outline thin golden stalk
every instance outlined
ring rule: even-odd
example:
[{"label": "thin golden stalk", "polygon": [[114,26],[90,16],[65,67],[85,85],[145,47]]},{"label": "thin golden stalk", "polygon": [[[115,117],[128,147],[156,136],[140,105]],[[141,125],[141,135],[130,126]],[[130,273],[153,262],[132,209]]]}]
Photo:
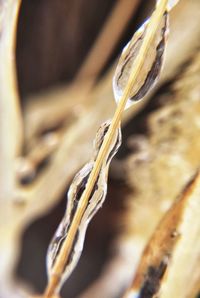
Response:
[{"label": "thin golden stalk", "polygon": [[167,6],[168,0],[159,1],[159,5],[157,6],[155,11],[152,15],[149,23],[147,29],[147,33],[144,39],[138,55],[132,67],[131,73],[128,82],[118,106],[115,113],[108,131],[106,135],[100,150],[93,168],[90,175],[85,189],[80,199],[77,210],[72,222],[66,239],[61,249],[56,261],[53,272],[52,276],[51,276],[44,295],[46,297],[51,297],[54,295],[58,285],[67,260],[69,256],[70,251],[72,247],[74,239],[82,217],[88,203],[89,198],[94,186],[103,162],[106,156],[112,141],[112,139],[118,127],[119,127],[123,112],[125,107],[131,91],[142,68],[148,49],[151,44],[158,27],[160,23]]}]

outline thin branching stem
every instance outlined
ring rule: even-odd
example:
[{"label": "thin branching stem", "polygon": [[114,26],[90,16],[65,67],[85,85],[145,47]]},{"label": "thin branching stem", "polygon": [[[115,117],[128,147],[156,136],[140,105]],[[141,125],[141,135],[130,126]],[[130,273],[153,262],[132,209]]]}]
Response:
[{"label": "thin branching stem", "polygon": [[134,85],[141,70],[149,47],[151,44],[162,18],[167,6],[168,0],[164,0],[159,2],[154,13],[153,13],[147,28],[147,33],[144,38],[143,42],[138,55],[132,67],[131,73],[128,82],[118,106],[115,113],[108,131],[106,135],[100,150],[93,168],[90,175],[85,189],[80,199],[76,214],[75,214],[72,222],[66,239],[62,247],[58,256],[51,276],[44,295],[46,297],[52,297],[55,293],[59,284],[61,277],[63,271],[71,249],[73,244],[74,239],[82,217],[87,206],[90,195],[92,191],[101,168],[103,162],[106,156],[110,146],[115,133],[119,126],[121,121],[122,115],[131,91],[133,86]]}]

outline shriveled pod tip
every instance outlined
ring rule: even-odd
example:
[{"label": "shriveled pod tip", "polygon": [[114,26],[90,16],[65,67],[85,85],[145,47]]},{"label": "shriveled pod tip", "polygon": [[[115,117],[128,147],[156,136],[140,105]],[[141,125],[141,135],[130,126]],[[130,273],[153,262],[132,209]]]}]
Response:
[{"label": "shriveled pod tip", "polygon": [[[162,19],[156,32],[154,36],[151,44],[148,48],[145,57],[143,57],[143,61],[144,61],[139,74],[136,80],[129,93],[129,97],[125,108],[127,108],[136,102],[142,99],[152,88],[156,82],[159,76],[162,66],[167,34],[168,30],[168,14],[166,10],[163,15]],[[136,59],[140,53],[140,49],[147,31],[147,29],[149,22],[149,18],[136,32],[129,43],[124,49],[118,63],[113,79],[113,90],[115,99],[118,104],[128,83],[129,78]]]}]

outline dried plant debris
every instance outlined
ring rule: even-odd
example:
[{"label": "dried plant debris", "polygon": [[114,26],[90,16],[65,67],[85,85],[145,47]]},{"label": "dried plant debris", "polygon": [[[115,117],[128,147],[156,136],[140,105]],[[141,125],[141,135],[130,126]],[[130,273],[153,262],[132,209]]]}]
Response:
[{"label": "dried plant debris", "polygon": [[[16,83],[16,79],[15,60],[13,59],[15,50],[15,38],[17,18],[21,0],[1,0],[0,3],[0,84],[0,209],[1,213],[0,218],[0,261],[1,265],[0,276],[0,297],[11,297],[10,292],[15,290],[15,297],[19,296],[19,291],[16,291],[16,286],[10,283],[10,273],[12,270],[18,251],[18,240],[13,227],[13,220],[15,224],[18,219],[18,213],[13,213],[12,203],[15,193],[15,160],[19,153],[20,154],[23,136],[22,121],[19,105],[19,101]],[[14,242],[14,246],[10,245],[11,241]]]},{"label": "dried plant debris", "polygon": [[123,166],[127,173],[127,181],[130,188],[131,186],[134,192],[127,197],[127,212],[123,215],[124,229],[124,233],[119,240],[119,251],[125,250],[129,255],[129,263],[132,254],[133,265],[131,270],[135,271],[142,252],[149,238],[152,234],[156,226],[181,191],[197,170],[200,164],[200,142],[199,138],[200,130],[199,122],[200,112],[200,103],[199,99],[200,89],[200,79],[199,75],[200,67],[200,55],[197,54],[185,72],[179,78],[173,87],[173,91],[156,97],[154,100],[161,103],[156,110],[151,112],[145,120],[141,117],[141,122],[146,123],[147,131],[147,135],[134,135],[128,139],[129,146],[133,148],[133,153],[128,157]]},{"label": "dried plant debris", "polygon": [[[132,67],[134,68],[138,58],[142,58],[144,62],[143,63],[137,76],[137,80],[129,92],[129,99],[127,102],[126,107],[130,106],[135,102],[143,98],[153,87],[157,81],[159,77],[163,63],[163,59],[166,46],[166,38],[168,33],[169,25],[168,23],[169,11],[172,8],[176,5],[178,1],[169,1],[164,11],[158,27],[156,30],[156,34],[152,37],[151,43],[145,53],[142,53],[144,57],[137,57],[143,43],[144,38],[147,33],[150,18],[142,25],[134,35],[130,42],[126,46],[123,51],[116,69],[115,74],[113,78],[113,88],[116,102],[119,102],[126,87],[130,74]],[[161,5],[163,1],[157,1],[157,6]],[[154,13],[151,18],[154,18]]]},{"label": "dried plant debris", "polygon": [[[178,0],[169,0],[167,5],[167,9],[168,11],[172,9],[175,5],[178,5],[176,4],[180,1]],[[160,1],[161,3],[161,0],[157,0],[157,4],[158,6]]]},{"label": "dried plant debris", "polygon": [[[1,119],[1,140],[6,139],[2,144],[10,151],[4,150],[0,151],[5,153],[9,160],[2,157],[2,162],[0,178],[0,184],[6,190],[1,192],[2,200],[1,224],[0,228],[1,234],[5,236],[1,238],[1,250],[0,257],[2,266],[0,277],[0,296],[4,297],[26,297],[25,291],[21,291],[22,287],[18,284],[20,291],[16,290],[15,284],[11,284],[9,278],[13,276],[13,269],[18,256],[21,232],[24,228],[32,219],[48,210],[58,199],[74,171],[88,159],[90,154],[89,145],[91,139],[95,132],[97,127],[102,119],[109,117],[113,108],[112,102],[108,103],[107,92],[110,81],[110,76],[108,76],[103,87],[96,88],[84,107],[82,102],[79,84],[72,93],[73,97],[80,97],[76,100],[77,106],[72,110],[71,100],[66,105],[66,91],[56,92],[57,97],[61,96],[63,105],[58,104],[54,94],[51,94],[55,104],[50,105],[49,93],[45,106],[43,105],[45,112],[48,110],[44,117],[44,113],[37,113],[37,121],[33,118],[32,125],[43,130],[41,123],[46,119],[47,129],[51,126],[51,119],[53,124],[55,124],[55,105],[58,112],[57,118],[59,123],[61,116],[66,118],[66,109],[70,119],[70,124],[65,122],[65,126],[55,146],[50,149],[48,145],[45,150],[42,144],[35,143],[33,132],[29,134],[29,139],[30,143],[27,146],[31,153],[28,158],[32,162],[28,169],[31,177],[35,176],[35,170],[44,158],[53,155],[52,162],[43,172],[34,183],[30,183],[29,187],[14,185],[15,173],[14,169],[16,158],[20,153],[23,134],[21,124],[21,118],[19,109],[15,83],[14,59],[7,56],[13,55],[15,34],[15,27],[20,1],[2,1],[1,22],[3,30],[1,35],[0,44],[0,52],[2,61],[1,74],[1,95],[0,103],[3,113]],[[124,248],[128,247],[127,251],[129,263],[132,268],[131,272],[135,270],[132,260],[133,254],[136,265],[138,262],[139,256],[159,219],[169,206],[173,200],[175,195],[189,178],[196,168],[199,163],[198,155],[199,149],[197,145],[197,124],[195,127],[194,122],[199,123],[196,116],[199,110],[198,102],[194,108],[194,102],[190,102],[190,106],[186,104],[182,106],[181,114],[188,110],[190,117],[184,121],[185,130],[181,135],[181,139],[177,138],[177,156],[181,151],[181,143],[188,143],[182,147],[183,155],[180,159],[175,155],[175,160],[171,160],[171,165],[176,173],[173,176],[172,170],[162,168],[161,164],[157,167],[152,165],[152,172],[157,174],[151,181],[150,176],[141,174],[147,167],[155,157],[156,151],[160,153],[158,136],[163,136],[166,129],[166,139],[172,132],[164,127],[160,133],[160,124],[156,125],[156,120],[151,120],[153,114],[149,117],[150,129],[150,137],[135,138],[129,142],[142,144],[142,154],[139,152],[125,162],[128,184],[132,187],[137,190],[134,196],[137,201],[140,198],[137,204],[132,203],[133,194],[128,197],[130,204],[126,214],[121,220],[124,224],[124,233],[118,242],[118,248],[124,256]],[[175,105],[178,106],[178,98],[182,101],[187,95],[189,99],[197,97],[199,82],[199,76],[196,74],[199,66],[199,61],[197,58],[193,65],[185,76],[182,76],[175,87]],[[73,216],[74,205],[76,202],[73,195],[69,192],[69,197],[72,203],[71,209],[67,209],[66,214],[61,224],[62,231],[58,242],[54,242],[52,261],[62,248],[65,239],[68,233],[67,228],[70,224],[65,220],[70,213]],[[84,236],[86,228],[86,222],[88,222],[93,214],[88,214],[89,211],[96,213],[97,208],[95,205],[98,198],[98,193],[92,193],[92,200],[86,209],[78,230]],[[161,188],[166,187],[166,183],[171,183],[173,191],[172,192],[172,199],[166,200],[164,198],[161,203],[157,198],[157,188],[159,193]],[[159,264],[157,268],[153,268],[150,272],[154,280],[160,279],[165,272],[165,267],[168,261],[165,259],[166,262]],[[73,247],[71,251],[70,267],[75,265],[79,256],[79,252],[75,252],[75,247],[80,248],[82,244],[80,239],[77,238],[77,243],[81,244]],[[193,41],[197,40],[194,29],[185,37],[185,45],[193,46],[193,42],[186,42],[188,36],[191,36]],[[155,76],[150,76],[151,82],[147,84],[140,94],[144,94],[153,84],[157,77]],[[101,183],[107,179],[107,174],[100,172],[95,183]],[[182,0],[186,5],[192,5],[195,12],[199,10],[194,8],[199,5],[197,0],[189,1]],[[77,175],[70,190],[76,191],[80,184]],[[165,33],[159,28],[161,35],[157,36],[158,41],[165,40]],[[83,178],[90,174],[91,167],[82,172]],[[168,61],[173,60],[179,61],[173,57],[178,57],[173,48],[173,52]],[[178,1],[166,1],[168,4],[167,10]],[[12,134],[8,134],[4,127],[6,122]],[[144,223],[144,218],[148,218],[150,213],[151,220],[148,224]],[[175,166],[185,162],[185,166],[180,166],[180,171],[178,172]],[[165,175],[169,171],[172,176],[170,179],[164,179]],[[160,178],[162,182],[156,187],[151,187]],[[100,292],[95,292],[95,298],[99,293],[101,298],[108,297]],[[29,111],[25,110],[25,119],[29,118]],[[161,60],[163,56],[163,49],[159,52]],[[154,48],[154,61],[160,62],[155,57],[156,53]],[[91,97],[93,96],[98,99],[92,103]],[[192,125],[189,127],[185,125],[189,120]],[[178,181],[173,178],[178,174],[180,176]],[[66,276],[70,272],[70,268],[66,268]],[[189,51],[187,47],[181,46],[188,50],[183,59],[187,56]],[[145,75],[140,83],[146,82]],[[156,204],[155,211],[151,210],[154,204]],[[25,124],[25,127],[29,126],[30,132],[33,127]],[[133,62],[135,65],[137,60],[134,56]],[[172,62],[167,69],[166,72],[171,68]],[[166,197],[168,194],[171,190],[166,190]],[[191,143],[189,148],[188,141],[188,137]],[[39,105],[40,112],[41,112],[41,101]],[[133,235],[133,229],[136,236],[134,239]],[[126,65],[130,67],[130,60]],[[169,150],[168,146],[162,150]],[[13,199],[13,190],[16,196]],[[166,153],[164,159],[169,157]],[[107,167],[110,161],[108,159],[106,167]],[[162,1],[157,1],[159,6]],[[126,270],[124,275],[127,280]],[[148,158],[152,154],[154,158]],[[53,189],[48,185],[54,185]],[[153,203],[147,203],[148,199]],[[143,207],[139,208],[140,202]],[[191,135],[196,137],[190,139]],[[135,177],[133,179],[133,168]],[[49,265],[51,271],[53,266]],[[176,38],[174,38],[176,45],[177,43]],[[164,25],[163,30],[167,30]],[[175,61],[172,65],[177,65]],[[128,76],[125,71],[126,77],[127,80]],[[132,95],[133,88],[130,89]],[[166,106],[171,104],[166,102]],[[146,163],[146,167],[141,164]],[[7,196],[9,200],[4,200]],[[148,208],[145,212],[143,208]],[[137,227],[141,224],[141,229]],[[129,248],[133,248],[134,242],[134,249],[130,250]],[[154,140],[153,135],[157,136]],[[156,200],[151,199],[155,196]],[[143,28],[147,26],[146,22]],[[178,56],[181,56],[178,50]],[[175,144],[172,150],[175,150]],[[193,151],[190,149],[193,145]],[[30,110],[34,113],[34,109]],[[164,111],[164,115],[168,113]],[[27,163],[25,169],[27,171]],[[113,155],[113,152],[108,151]],[[87,183],[85,182],[84,189]]]},{"label": "dried plant debris", "polygon": [[[94,155],[93,159],[80,170],[73,180],[68,193],[66,212],[48,249],[47,262],[48,272],[49,276],[54,273],[53,269],[58,255],[65,240],[68,234],[69,229],[75,213],[79,205],[80,198],[87,184],[88,179],[101,146],[110,125],[109,120],[100,127],[94,143]],[[112,159],[118,150],[121,143],[121,133],[119,128],[115,135],[107,155],[101,169],[84,213],[77,231],[70,253],[69,259],[63,269],[64,270],[61,274],[62,278],[59,287],[60,287],[70,274],[76,265],[82,251],[86,230],[89,223],[92,218],[102,205],[105,199],[107,191],[107,180],[109,165]]]},{"label": "dried plant debris", "polygon": [[[168,11],[166,10],[163,15],[158,29],[150,46],[146,55],[148,59],[144,57],[144,63],[136,82],[133,87],[129,95],[129,99],[126,106],[127,107],[131,106],[134,102],[139,100],[143,98],[150,89],[155,83],[158,78],[162,65],[163,58],[165,46],[166,33],[168,30]],[[136,60],[145,36],[146,35],[147,27],[149,23],[149,18],[138,30],[134,35],[130,42],[126,46],[123,51],[116,70],[113,80],[113,88],[116,101],[118,103],[121,98],[128,81],[133,64],[134,66],[134,61]]]},{"label": "dried plant debris", "polygon": [[[157,44],[154,44],[153,41],[157,33],[160,29],[159,26],[163,16],[167,13],[168,0],[163,0],[158,2],[155,10],[149,22],[140,48],[137,54],[136,62],[132,67],[123,94],[110,125],[103,125],[103,131],[100,130],[100,136],[97,136],[97,141],[95,145],[96,149],[94,162],[90,163],[75,177],[74,182],[70,188],[68,198],[67,211],[65,216],[59,227],[48,253],[48,258],[49,280],[45,293],[45,297],[50,297],[55,293],[59,292],[62,284],[72,271],[77,262],[82,250],[83,242],[84,237],[88,222],[92,216],[96,211],[99,201],[105,198],[106,192],[106,182],[105,175],[102,175],[104,167],[108,166],[111,159],[119,146],[117,141],[119,138],[117,132],[120,126],[122,114],[130,95],[130,91],[136,82],[147,78],[149,73],[143,73],[140,78],[139,74],[144,64],[144,58],[150,47],[157,48]],[[94,200],[94,205],[90,211],[90,207]],[[100,180],[104,177],[103,182]],[[97,199],[94,198],[97,194]]]},{"label": "dried plant debris", "polygon": [[[70,86],[60,86],[57,88],[30,97],[27,101],[25,107],[26,136],[30,142],[32,140],[33,134],[47,127],[54,127],[61,123],[61,119],[74,119],[74,122],[78,122],[76,116],[78,111],[82,116],[86,117],[85,108],[88,104],[89,101],[91,106],[92,104],[90,99],[91,95],[95,104],[99,101],[101,101],[101,106],[106,105],[112,111],[114,106],[112,100],[113,97],[110,82],[111,81],[115,70],[115,65],[112,68],[99,85],[95,88],[90,96],[86,96],[80,103],[80,94],[84,94],[79,85],[75,87],[74,94],[69,94]],[[163,70],[160,77],[159,84],[167,79],[171,79],[178,71],[182,63],[186,61],[194,50],[199,44],[200,28],[199,24],[200,14],[200,4],[199,0],[188,1],[186,0],[181,0],[175,8],[170,11],[170,34],[166,49],[166,57]],[[70,98],[74,97],[73,106],[70,100],[66,100],[66,98]],[[133,108],[139,109],[140,103]],[[185,22],[186,18],[189,26],[185,26]],[[131,115],[135,112],[132,110]]]},{"label": "dried plant debris", "polygon": [[[140,232],[149,230],[150,234],[154,227],[155,223],[153,219],[160,217],[170,206],[172,202],[196,170],[200,163],[199,153],[200,147],[200,142],[198,137],[200,132],[199,122],[200,108],[199,95],[200,91],[199,87],[200,79],[199,75],[200,67],[200,55],[197,53],[184,73],[181,75],[168,94],[161,95],[155,98],[154,102],[157,102],[157,108],[151,112],[146,119],[140,118],[140,124],[145,123],[147,135],[144,134],[132,136],[128,139],[129,146],[133,148],[133,153],[127,159],[124,164],[127,171],[128,184],[134,189],[135,193],[132,200],[131,196],[129,202],[131,209],[137,213],[135,217],[131,214],[126,218],[129,228],[133,227],[133,231],[136,232],[136,226]],[[149,214],[151,219],[148,227],[143,219],[147,217]]]},{"label": "dried plant debris", "polygon": [[[195,173],[200,165],[200,138],[199,140],[200,130],[199,122],[200,114],[200,102],[199,98],[200,90],[200,54],[197,52],[186,67],[181,72],[173,84],[165,88],[162,93],[157,95],[151,99],[150,105],[155,107],[148,112],[148,106],[145,115],[142,113],[136,118],[134,124],[138,127],[133,135],[129,136],[127,143],[131,152],[128,157],[118,165],[123,175],[121,178],[125,180],[129,187],[129,192],[124,199],[125,208],[118,220],[118,224],[121,230],[114,244],[115,252],[113,259],[108,263],[99,279],[95,284],[81,295],[81,297],[91,297],[96,292],[104,293],[105,298],[108,292],[110,297],[116,297],[129,282],[137,267],[144,249],[159,222],[188,182]],[[110,285],[117,279],[117,287],[110,289]],[[142,127],[143,133],[139,132],[139,127]],[[146,128],[144,133],[144,123]]]},{"label": "dried plant debris", "polygon": [[[13,193],[15,188],[15,171],[14,167],[16,158],[20,153],[23,135],[22,120],[19,105],[19,101],[16,83],[16,79],[15,62],[13,58],[15,49],[15,37],[17,18],[19,9],[21,2],[20,0],[12,1],[14,0],[2,0],[0,3],[0,65],[1,63],[0,72],[0,124],[0,158],[1,162],[0,173],[0,190],[1,188],[0,197],[3,201],[5,197],[9,197],[9,201],[13,197]],[[12,131],[12,133],[7,133]]]},{"label": "dried plant debris", "polygon": [[[145,250],[132,285],[123,298],[136,297],[140,298],[167,297],[178,297],[185,298],[194,297],[198,292],[197,283],[200,279],[200,268],[199,264],[200,256],[200,239],[199,241],[200,225],[199,211],[200,205],[200,172],[198,172],[166,214],[153,235]],[[187,287],[182,286],[187,284]],[[194,287],[196,291],[195,294]]]}]

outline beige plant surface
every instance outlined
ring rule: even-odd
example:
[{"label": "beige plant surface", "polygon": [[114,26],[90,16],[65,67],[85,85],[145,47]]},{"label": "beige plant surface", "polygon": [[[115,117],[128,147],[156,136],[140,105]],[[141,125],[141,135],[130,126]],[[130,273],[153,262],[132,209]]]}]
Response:
[{"label": "beige plant surface", "polygon": [[[200,109],[199,94],[199,76],[200,64],[199,53],[193,59],[190,66],[186,70],[177,80],[175,84],[170,89],[168,94],[161,94],[160,98],[156,98],[157,102],[161,102],[160,106],[154,111],[149,114],[146,120],[147,122],[148,132],[147,136],[143,135],[138,135],[130,137],[129,141],[131,146],[138,146],[138,152],[132,154],[125,162],[124,166],[127,171],[127,181],[135,193],[133,197],[128,200],[129,207],[133,212],[135,209],[135,217],[131,213],[127,213],[124,220],[130,235],[134,235],[136,241],[143,243],[138,240],[146,233],[145,237],[150,237],[158,222],[169,208],[174,200],[180,193],[186,184],[196,172],[199,166],[200,160],[199,156],[200,144],[198,136],[200,132],[199,125],[199,113]],[[147,226],[145,220],[146,217],[151,218]]]},{"label": "beige plant surface", "polygon": [[[200,276],[199,263],[199,241],[198,237],[199,233],[199,215],[198,217],[199,204],[200,184],[199,182],[200,176],[198,171],[197,173],[191,182],[186,187],[183,192],[166,214],[161,221],[144,251],[142,258],[137,270],[131,289],[128,290],[124,297],[134,297],[138,295],[141,297],[155,297],[159,295],[159,297],[191,297],[198,293],[199,287],[197,286]],[[187,282],[189,278],[190,282],[187,287],[183,287]]]}]

